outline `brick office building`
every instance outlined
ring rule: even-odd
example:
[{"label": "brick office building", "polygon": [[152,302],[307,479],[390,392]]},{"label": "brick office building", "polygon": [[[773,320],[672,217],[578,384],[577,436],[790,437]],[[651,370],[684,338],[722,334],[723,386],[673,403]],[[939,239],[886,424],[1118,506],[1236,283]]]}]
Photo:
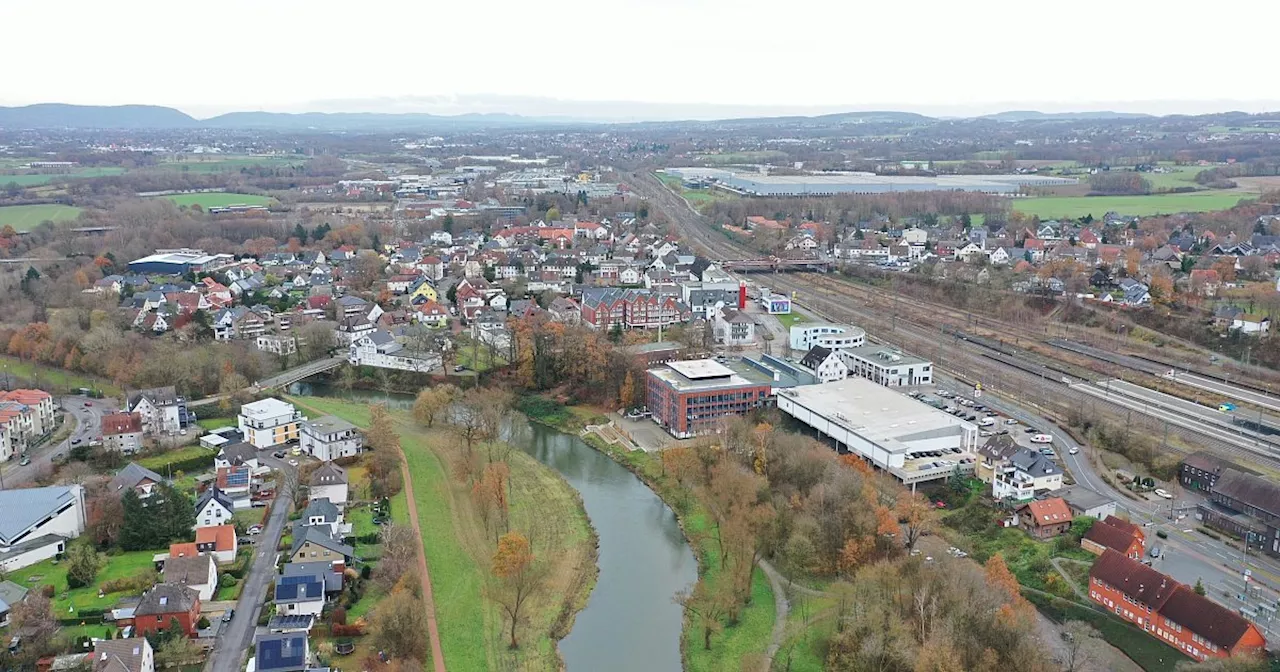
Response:
[{"label": "brick office building", "polygon": [[1137,561],[1108,548],[1096,561],[1090,573],[1089,594],[1093,601],[1140,628],[1150,635],[1200,661],[1259,652],[1265,649],[1265,639],[1256,627],[1240,615],[1196,593],[1190,588]]},{"label": "brick office building", "polygon": [[747,413],[751,410],[763,406],[772,393],[770,384],[752,382],[713,360],[674,361],[647,372],[647,404],[656,422],[677,438],[686,438],[715,431],[723,418]]}]

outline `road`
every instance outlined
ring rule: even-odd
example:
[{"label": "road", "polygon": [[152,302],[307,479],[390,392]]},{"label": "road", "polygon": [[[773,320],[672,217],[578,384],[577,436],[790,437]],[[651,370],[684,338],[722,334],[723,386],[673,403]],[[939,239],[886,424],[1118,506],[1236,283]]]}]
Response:
[{"label": "road", "polygon": [[[263,602],[269,598],[265,594],[268,585],[276,575],[276,550],[282,536],[292,505],[292,492],[287,488],[278,488],[266,526],[256,539],[253,562],[245,579],[232,621],[223,628],[212,652],[207,672],[239,672],[244,669],[245,662],[244,655],[252,643]],[[259,459],[271,468],[293,470],[292,466],[271,457],[267,452],[259,451]]]},{"label": "road", "polygon": [[73,445],[80,445],[98,437],[100,433],[102,415],[116,411],[117,403],[114,399],[92,399],[79,395],[56,398],[56,403],[65,411],[64,422],[74,422],[75,426],[67,438],[57,443],[46,443],[27,452],[32,461],[26,466],[20,465],[16,458],[0,466],[0,485],[10,488],[33,482],[42,474],[51,469],[52,458],[56,455],[64,456]]}]

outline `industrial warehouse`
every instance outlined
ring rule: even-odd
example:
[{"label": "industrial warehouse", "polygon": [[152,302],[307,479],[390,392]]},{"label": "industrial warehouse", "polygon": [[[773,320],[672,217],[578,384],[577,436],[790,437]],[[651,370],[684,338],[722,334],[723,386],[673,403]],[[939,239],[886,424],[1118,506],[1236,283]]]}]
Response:
[{"label": "industrial warehouse", "polygon": [[973,472],[979,434],[979,427],[867,379],[848,378],[838,382],[777,390],[777,409],[835,441],[839,451],[856,454],[908,485],[946,478],[958,468],[963,473]]},{"label": "industrial warehouse", "polygon": [[181,248],[179,249],[160,249],[154,254],[129,262],[128,267],[130,272],[144,274],[179,275],[190,273],[206,272],[223,268],[233,263],[235,259],[232,255],[223,253],[210,255],[199,249]]},{"label": "industrial warehouse", "polygon": [[821,197],[842,194],[875,194],[900,192],[961,191],[1008,195],[1015,195],[1024,187],[1051,187],[1075,184],[1076,179],[1028,175],[948,175],[926,176],[885,176],[859,172],[794,175],[771,175],[739,173],[714,169],[673,169],[665,171],[685,178],[704,180],[717,187],[747,196],[770,197]]}]

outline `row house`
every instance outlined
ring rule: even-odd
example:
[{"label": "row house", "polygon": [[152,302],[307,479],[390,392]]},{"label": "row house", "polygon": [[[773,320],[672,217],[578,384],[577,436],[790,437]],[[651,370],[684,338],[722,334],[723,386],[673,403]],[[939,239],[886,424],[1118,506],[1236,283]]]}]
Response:
[{"label": "row house", "polygon": [[52,396],[43,390],[19,389],[0,394],[0,461],[10,460],[21,453],[53,429],[54,411]]},{"label": "row house", "polygon": [[580,311],[582,323],[596,329],[610,330],[616,325],[622,328],[656,328],[689,321],[692,317],[692,311],[675,295],[635,289],[626,290],[616,289],[597,290],[589,289],[583,293]]},{"label": "row house", "polygon": [[1258,628],[1239,614],[1197,593],[1191,588],[1140,562],[1108,548],[1095,562],[1090,572],[1089,596],[1092,601],[1166,644],[1199,661],[1257,654],[1265,649],[1266,641]]}]

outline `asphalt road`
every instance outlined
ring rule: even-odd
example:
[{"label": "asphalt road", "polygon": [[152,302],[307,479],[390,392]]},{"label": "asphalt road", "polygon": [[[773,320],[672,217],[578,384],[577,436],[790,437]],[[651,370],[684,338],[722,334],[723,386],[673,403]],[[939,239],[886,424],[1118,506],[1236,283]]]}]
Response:
[{"label": "asphalt road", "polygon": [[[278,490],[268,520],[261,534],[257,535],[254,547],[254,558],[235,608],[234,619],[223,627],[212,652],[208,672],[241,672],[245,664],[244,654],[252,643],[263,602],[267,600],[266,589],[276,574],[276,550],[282,536],[292,504],[292,493]],[[273,468],[293,469],[288,465],[270,457],[268,453],[259,451],[259,459]]]},{"label": "asphalt road", "polygon": [[114,399],[90,399],[84,396],[77,395],[55,398],[56,403],[66,412],[64,422],[76,423],[71,433],[64,441],[44,444],[28,451],[31,463],[25,466],[20,465],[17,458],[0,466],[0,480],[4,487],[11,488],[35,481],[38,475],[49,469],[54,455],[65,456],[68,450],[79,442],[86,443],[100,435],[102,415],[116,411],[117,403]]}]

